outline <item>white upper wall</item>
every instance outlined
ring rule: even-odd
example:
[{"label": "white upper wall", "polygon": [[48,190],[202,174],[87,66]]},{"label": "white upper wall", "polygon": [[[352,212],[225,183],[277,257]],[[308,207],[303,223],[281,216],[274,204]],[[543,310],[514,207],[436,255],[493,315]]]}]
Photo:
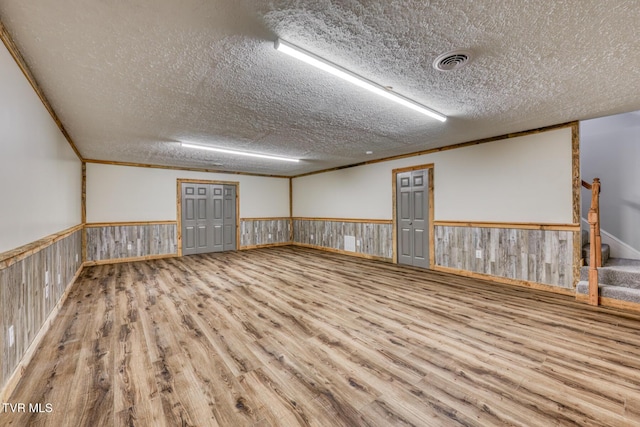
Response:
[{"label": "white upper wall", "polygon": [[177,220],[177,178],[239,182],[240,208],[240,217],[245,218],[272,217],[289,217],[289,180],[285,178],[277,178],[232,174],[198,172],[151,168],[97,164],[87,163],[87,222],[111,222]]},{"label": "white upper wall", "polygon": [[0,42],[0,181],[2,185],[2,201],[0,205],[0,252],[10,250],[81,223],[81,163],[31,86],[4,45]]},{"label": "white upper wall", "polygon": [[424,155],[366,165],[297,178],[293,179],[293,215],[299,217],[385,219],[392,219],[392,169],[434,163],[434,220],[554,223],[572,223],[572,167],[571,128],[563,128],[556,130]]}]

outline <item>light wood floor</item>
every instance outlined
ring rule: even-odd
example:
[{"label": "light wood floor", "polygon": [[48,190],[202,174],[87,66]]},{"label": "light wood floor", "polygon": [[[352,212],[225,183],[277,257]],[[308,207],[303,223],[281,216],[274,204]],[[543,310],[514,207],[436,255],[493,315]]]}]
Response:
[{"label": "light wood floor", "polygon": [[100,426],[123,425],[156,426],[269,426],[312,425],[316,426],[591,425],[623,426],[640,425],[640,316],[578,304],[568,297],[298,248],[287,247],[86,268],[10,402],[52,403],[52,414],[0,414],[0,425]]}]

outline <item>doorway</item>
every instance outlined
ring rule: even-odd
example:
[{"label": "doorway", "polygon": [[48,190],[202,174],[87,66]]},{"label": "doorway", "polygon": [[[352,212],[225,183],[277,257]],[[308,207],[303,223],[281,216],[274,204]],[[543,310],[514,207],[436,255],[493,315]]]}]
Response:
[{"label": "doorway", "polygon": [[422,166],[393,170],[395,191],[394,210],[394,226],[396,245],[396,263],[428,268],[432,265],[433,237],[432,225],[433,221],[433,165],[424,165]]},{"label": "doorway", "polygon": [[237,249],[238,213],[237,183],[232,183],[205,181],[178,180],[178,214],[180,231],[179,238],[179,254],[188,255],[215,252],[231,251]]}]

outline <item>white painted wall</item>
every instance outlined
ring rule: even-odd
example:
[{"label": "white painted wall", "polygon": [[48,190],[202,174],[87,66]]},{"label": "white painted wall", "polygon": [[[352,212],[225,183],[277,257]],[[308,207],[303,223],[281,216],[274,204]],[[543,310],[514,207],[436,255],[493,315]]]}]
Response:
[{"label": "white painted wall", "polygon": [[367,165],[302,177],[293,179],[293,215],[297,217],[358,218],[367,219],[392,219],[392,169],[434,163],[434,220],[558,223],[572,223],[572,160],[570,127],[557,130],[425,155]]},{"label": "white painted wall", "polygon": [[[601,179],[600,209],[601,227],[614,237],[639,252],[640,249],[640,111],[584,121],[580,123],[581,145],[581,175],[583,180],[590,182],[597,176]],[[590,205],[590,194],[588,190],[582,190],[582,217],[586,218]],[[617,253],[611,256],[622,256]]]},{"label": "white painted wall", "polygon": [[177,220],[177,179],[195,179],[239,182],[240,208],[240,217],[245,218],[268,217],[289,217],[289,180],[285,178],[276,178],[231,174],[197,172],[150,168],[96,164],[88,163],[87,168],[87,222],[111,222],[173,220]]},{"label": "white painted wall", "polygon": [[0,192],[0,252],[10,250],[81,223],[81,163],[4,45],[0,42],[0,181],[2,185]]}]

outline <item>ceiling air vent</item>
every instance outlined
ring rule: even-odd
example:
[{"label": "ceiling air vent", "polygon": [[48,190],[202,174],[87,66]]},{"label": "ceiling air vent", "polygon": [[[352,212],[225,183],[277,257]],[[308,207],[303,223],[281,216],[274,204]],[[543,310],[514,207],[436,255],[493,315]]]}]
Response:
[{"label": "ceiling air vent", "polygon": [[465,50],[454,50],[440,55],[434,60],[433,65],[434,68],[441,71],[448,71],[460,69],[464,67],[471,61],[472,57],[471,51]]}]

